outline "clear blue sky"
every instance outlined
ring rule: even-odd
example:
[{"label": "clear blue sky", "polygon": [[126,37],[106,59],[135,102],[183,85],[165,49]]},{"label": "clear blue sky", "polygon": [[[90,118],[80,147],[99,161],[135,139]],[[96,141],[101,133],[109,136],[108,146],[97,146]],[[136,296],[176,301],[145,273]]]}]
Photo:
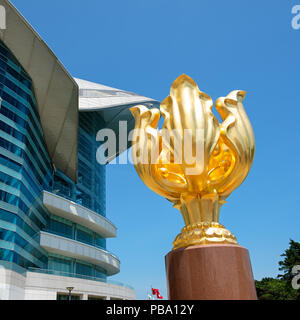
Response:
[{"label": "clear blue sky", "polygon": [[[256,154],[251,172],[243,185],[230,196],[221,213],[221,222],[236,235],[240,244],[249,249],[255,278],[277,275],[280,255],[288,246],[289,238],[300,241],[299,161],[300,155],[299,141],[300,91],[300,30],[293,30],[291,26],[291,10],[297,1],[184,0],[110,0],[63,0],[12,0],[15,5],[29,21],[48,44],[73,76],[145,95],[161,101],[168,95],[171,84],[182,73],[189,75],[197,82],[200,89],[216,99],[235,89],[247,90],[245,107],[254,128],[256,139]],[[162,294],[166,296],[164,257],[171,249],[172,242],[184,224],[180,215],[167,201],[148,190],[139,179],[133,167],[110,165],[107,169],[107,215],[118,227],[118,237],[108,241],[108,249],[121,258],[121,273],[113,278],[130,284],[135,287],[138,299],[145,299],[149,285],[160,288]]]}]

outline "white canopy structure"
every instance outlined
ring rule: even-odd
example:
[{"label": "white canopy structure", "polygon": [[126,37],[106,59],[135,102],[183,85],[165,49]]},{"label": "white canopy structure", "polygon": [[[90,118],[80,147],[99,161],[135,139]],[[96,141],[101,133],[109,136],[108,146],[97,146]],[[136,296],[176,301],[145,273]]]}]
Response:
[{"label": "white canopy structure", "polygon": [[[83,112],[100,112],[108,127],[112,129],[118,134],[119,121],[128,121],[128,131],[132,129],[134,124],[133,118],[128,109],[131,105],[145,104],[151,107],[158,104],[156,100],[132,93],[83,80],[73,78],[51,50],[32,27],[8,0],[0,0],[0,5],[5,8],[6,16],[6,29],[0,31],[0,38],[15,56],[32,79],[37,102],[38,109],[48,151],[54,165],[74,181],[77,182],[77,159],[78,137],[78,111]],[[118,150],[116,155],[125,150]]]},{"label": "white canopy structure", "polygon": [[[119,121],[126,121],[127,125],[127,133],[134,128],[134,119],[129,110],[130,107],[135,105],[142,104],[151,108],[159,105],[159,102],[153,99],[133,93],[114,88],[84,80],[75,78],[76,81],[79,87],[79,112],[99,112],[105,121],[106,123],[106,128],[112,129],[118,138],[119,134]],[[110,161],[127,149],[121,149],[117,138],[117,153],[108,160]],[[128,143],[126,147],[127,148],[131,145]]]}]

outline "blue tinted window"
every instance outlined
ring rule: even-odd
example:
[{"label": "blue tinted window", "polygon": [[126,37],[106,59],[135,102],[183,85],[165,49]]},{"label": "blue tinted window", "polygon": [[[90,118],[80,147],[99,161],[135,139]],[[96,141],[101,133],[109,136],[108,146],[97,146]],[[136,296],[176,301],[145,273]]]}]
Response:
[{"label": "blue tinted window", "polygon": [[50,254],[48,261],[48,270],[54,271],[54,273],[63,275],[67,276],[68,274],[73,277],[74,275],[80,277],[82,276],[83,278],[88,277],[100,278],[104,280],[106,279],[106,272],[103,268],[90,264],[84,262],[80,260],[73,259],[64,257],[59,255],[54,255]]},{"label": "blue tinted window", "polygon": [[[0,219],[5,227],[4,220],[19,227],[13,231],[0,228],[0,239],[6,243],[6,247],[15,248],[11,250],[0,248],[0,260],[12,262],[24,268],[33,267],[40,267],[47,264],[47,257],[44,250],[39,246],[39,232],[45,225],[49,215],[41,203],[40,196],[42,189],[50,190],[52,186],[52,167],[45,143],[31,79],[6,46],[0,41],[0,96],[2,100],[0,111],[1,116],[0,125],[1,134],[0,141],[0,147],[6,150],[0,154],[0,168],[0,201],[4,202],[6,210],[0,209]],[[13,247],[8,243],[14,243]]]},{"label": "blue tinted window", "polygon": [[61,272],[72,273],[72,264],[71,260],[60,258],[50,256],[48,259],[48,268],[49,270],[53,270]]},{"label": "blue tinted window", "polygon": [[58,174],[56,173],[54,177],[53,186],[53,190],[52,190],[54,193],[64,197],[70,200],[74,200],[74,192],[73,183],[69,182],[64,179]]},{"label": "blue tinted window", "polygon": [[53,192],[59,195],[65,196],[69,199],[73,200],[77,203],[94,211],[104,216],[106,215],[105,209],[105,166],[98,164],[96,157],[96,153],[100,143],[96,141],[96,133],[106,125],[102,117],[96,113],[79,113],[79,120],[78,151],[78,184],[76,185],[73,183],[66,180],[62,174],[55,175]]},{"label": "blue tinted window", "polygon": [[87,265],[80,263],[76,263],[76,273],[79,274],[87,276],[91,276],[92,278],[93,274],[93,268]]},{"label": "blue tinted window", "polygon": [[55,234],[63,236],[69,238],[73,239],[73,229],[71,225],[64,222],[64,219],[59,219],[58,217],[54,218],[53,215],[49,220],[48,226],[47,227],[47,231],[51,232]]},{"label": "blue tinted window", "polygon": [[36,231],[26,223],[20,217],[15,214],[2,209],[0,209],[0,220],[1,220],[15,224],[19,227],[30,236],[33,237],[40,231]]},{"label": "blue tinted window", "polygon": [[76,233],[77,235],[76,240],[79,241],[89,244],[93,245],[94,243],[94,238],[92,233],[85,231],[81,229],[77,228],[77,233]]},{"label": "blue tinted window", "polygon": [[105,249],[106,249],[106,240],[103,238],[97,235],[95,237],[95,245],[100,248]]}]

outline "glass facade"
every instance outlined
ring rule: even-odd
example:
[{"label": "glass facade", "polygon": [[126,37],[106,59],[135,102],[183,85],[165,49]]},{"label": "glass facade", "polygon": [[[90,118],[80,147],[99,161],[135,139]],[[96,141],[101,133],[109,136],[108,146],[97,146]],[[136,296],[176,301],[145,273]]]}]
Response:
[{"label": "glass facade", "polygon": [[105,166],[98,163],[96,159],[96,152],[101,143],[96,141],[95,137],[98,131],[104,127],[105,123],[102,117],[96,113],[80,113],[79,118],[78,156],[78,183],[75,184],[59,171],[56,172],[54,176],[53,192],[92,210],[105,217],[106,213],[105,199],[106,197],[105,192],[106,188],[105,181],[106,173]]},{"label": "glass facade", "polygon": [[52,166],[45,144],[31,79],[4,44],[0,41],[0,96],[2,100],[0,110],[0,260],[7,263],[16,264],[24,268],[33,267],[44,268],[48,262],[47,253],[39,246],[39,231],[47,225],[48,213],[42,205],[40,196],[42,189],[50,190],[52,186]]},{"label": "glass facade", "polygon": [[71,298],[72,299],[70,299],[68,294],[57,294],[57,300],[67,301],[68,300],[80,300],[80,295],[73,295],[72,293]]},{"label": "glass facade", "polygon": [[95,278],[106,279],[106,271],[102,268],[98,266],[93,265],[80,260],[68,258],[63,256],[55,255],[54,254],[49,256],[48,270],[53,270],[53,274],[63,275],[67,275],[65,276],[71,275],[75,277],[90,278]]},{"label": "glass facade", "polygon": [[50,215],[47,225],[46,229],[44,231],[59,235],[71,239],[97,247],[101,249],[106,249],[106,240],[102,237],[96,233],[92,231],[87,228],[63,218],[54,215]]},{"label": "glass facade", "polygon": [[100,144],[95,138],[98,130],[104,127],[105,123],[101,116],[96,113],[79,113],[78,161],[78,183],[76,184],[58,170],[54,171],[47,149],[37,107],[32,80],[6,46],[0,41],[0,97],[2,101],[0,109],[0,265],[30,269],[46,270],[51,273],[71,276],[100,278],[106,280],[106,270],[79,260],[49,254],[40,245],[40,231],[48,232],[81,242],[102,249],[106,250],[106,240],[98,234],[84,227],[73,222],[54,215],[43,206],[42,191],[46,190],[71,200],[103,216],[106,216],[105,199],[105,167],[97,163],[96,152]]},{"label": "glass facade", "polygon": [[[58,170],[54,173],[53,187],[52,192],[77,203],[97,213],[102,216],[106,217],[106,206],[105,202],[106,196],[105,192],[106,188],[106,173],[105,166],[98,163],[96,159],[96,152],[100,145],[95,139],[97,132],[106,125],[103,119],[98,113],[79,113],[78,159],[78,183],[76,184]],[[82,226],[61,218],[51,215],[47,227],[46,231],[56,234],[102,249],[106,250],[106,239],[92,231]],[[106,275],[105,271],[93,266],[77,262],[67,263],[68,269],[63,272],[90,277],[102,278],[105,279]],[[53,268],[49,259],[49,269]],[[66,259],[62,262],[65,266]]]}]

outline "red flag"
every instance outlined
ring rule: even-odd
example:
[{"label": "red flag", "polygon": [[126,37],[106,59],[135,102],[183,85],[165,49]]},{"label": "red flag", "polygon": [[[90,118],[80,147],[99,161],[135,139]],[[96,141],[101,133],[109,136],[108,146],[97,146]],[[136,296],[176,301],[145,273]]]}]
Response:
[{"label": "red flag", "polygon": [[160,295],[159,289],[156,289],[152,288],[152,294],[157,296],[158,299],[163,299],[163,296]]}]

